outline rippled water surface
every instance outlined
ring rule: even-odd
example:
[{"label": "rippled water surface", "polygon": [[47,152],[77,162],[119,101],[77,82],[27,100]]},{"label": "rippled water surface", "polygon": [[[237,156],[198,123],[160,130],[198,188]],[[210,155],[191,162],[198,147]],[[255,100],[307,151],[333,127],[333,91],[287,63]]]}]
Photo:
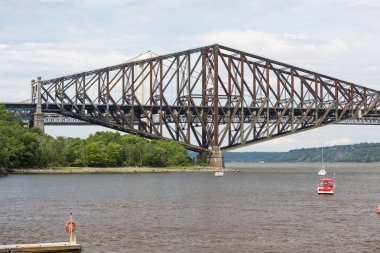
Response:
[{"label": "rippled water surface", "polygon": [[380,202],[380,171],[368,171],[360,173],[342,169],[334,176],[337,186],[334,196],[321,196],[316,193],[317,176],[315,171],[303,170],[288,172],[282,170],[266,172],[251,170],[247,166],[238,173],[228,173],[223,177],[219,178],[210,173],[189,173],[111,174],[77,175],[12,175],[0,178],[0,244],[65,241],[69,238],[64,230],[64,224],[71,211],[77,224],[77,238],[84,248],[84,252],[380,252],[380,218],[375,211]]}]

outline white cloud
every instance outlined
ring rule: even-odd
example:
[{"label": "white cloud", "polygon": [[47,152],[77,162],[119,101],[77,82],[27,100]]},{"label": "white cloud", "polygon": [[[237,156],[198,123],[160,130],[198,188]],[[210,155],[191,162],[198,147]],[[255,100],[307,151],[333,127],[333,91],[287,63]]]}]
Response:
[{"label": "white cloud", "polygon": [[372,34],[349,36],[338,34],[334,37],[319,38],[315,35],[280,33],[269,33],[252,30],[220,30],[191,36],[177,37],[178,41],[184,41],[204,45],[217,43],[244,51],[290,64],[345,80],[364,85],[369,83],[373,84],[377,84],[377,88],[380,89],[378,74],[380,67],[378,60],[380,56],[380,48],[372,46],[379,43],[380,39],[380,35]]},{"label": "white cloud", "polygon": [[371,143],[380,142],[380,136],[377,134],[378,130],[378,126],[346,125],[329,125],[306,131],[293,134],[292,135],[270,140],[233,150],[233,152],[243,152],[247,151],[268,152],[272,151],[281,152],[287,151],[295,149],[326,146],[341,145],[346,145],[366,142]]},{"label": "white cloud", "polygon": [[232,152],[248,152],[253,150],[256,151],[263,151],[261,152],[270,151],[287,151],[290,149],[295,148],[301,145],[302,143],[301,141],[293,137],[287,136],[285,137],[277,138],[251,145],[236,149],[237,150],[232,150]]},{"label": "white cloud", "polygon": [[[299,0],[281,1],[251,0],[203,1],[199,0],[187,1],[164,0],[160,1],[134,0],[74,0],[70,1],[56,0],[2,0],[0,6],[0,101],[21,101],[30,97],[30,80],[40,75],[45,79],[120,63],[148,50],[161,54],[217,43],[248,52],[375,88],[380,89],[379,75],[380,71],[380,48],[376,46],[380,40],[380,17],[378,13],[380,3],[376,0]],[[330,135],[326,131],[318,137],[318,130],[313,130],[311,135],[300,134],[258,144],[259,149],[287,149],[313,145],[322,146],[321,142],[340,143],[348,142],[348,135],[353,142],[365,139],[365,136],[351,138],[348,130],[340,136]]]},{"label": "white cloud", "polygon": [[267,142],[260,144],[264,146],[269,144],[272,145],[281,145],[286,146],[299,145],[300,143],[300,141],[295,139],[291,137],[280,137],[282,138],[277,138]]},{"label": "white cloud", "polygon": [[124,62],[131,57],[120,51],[106,50],[85,50],[81,45],[67,44],[31,43],[5,47],[0,50],[0,88],[2,91],[0,94],[0,101],[21,101],[30,98],[30,80],[40,76],[44,79],[48,79],[61,76],[80,72],[117,64]]},{"label": "white cloud", "polygon": [[340,39],[336,38],[328,40],[317,41],[312,38],[302,34],[285,34],[267,33],[251,30],[224,30],[200,35],[199,40],[204,44],[211,44],[217,42],[217,43],[229,45],[235,48],[252,52],[256,52],[273,57],[281,58],[285,56],[291,56],[299,58],[315,59],[328,58],[336,58],[343,54],[348,52],[348,47],[347,43]]},{"label": "white cloud", "polygon": [[354,8],[362,8],[366,10],[375,10],[380,9],[380,2],[377,0],[351,0],[348,6]]},{"label": "white cloud", "polygon": [[342,138],[338,139],[335,139],[327,141],[326,144],[327,146],[340,145],[345,145],[352,144],[352,140],[349,138]]}]

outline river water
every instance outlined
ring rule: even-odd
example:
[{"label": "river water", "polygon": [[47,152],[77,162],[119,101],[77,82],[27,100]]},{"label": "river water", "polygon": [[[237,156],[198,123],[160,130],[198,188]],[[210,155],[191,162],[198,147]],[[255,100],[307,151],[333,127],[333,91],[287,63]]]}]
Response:
[{"label": "river water", "polygon": [[334,196],[321,196],[316,193],[317,176],[315,171],[300,168],[295,170],[277,169],[262,171],[248,166],[229,165],[241,169],[241,173],[226,173],[224,177],[215,177],[212,173],[198,172],[188,172],[129,174],[57,175],[12,175],[0,178],[0,244],[67,241],[68,237],[63,227],[71,211],[77,224],[77,237],[86,252],[351,252],[380,252],[380,218],[375,211],[380,202],[380,166],[363,172],[341,169],[336,169],[335,179],[337,186]]}]

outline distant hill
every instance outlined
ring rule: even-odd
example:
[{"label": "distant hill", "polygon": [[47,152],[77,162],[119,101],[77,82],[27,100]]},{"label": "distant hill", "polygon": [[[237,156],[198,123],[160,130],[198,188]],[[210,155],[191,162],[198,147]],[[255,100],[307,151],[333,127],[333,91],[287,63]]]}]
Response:
[{"label": "distant hill", "polygon": [[[301,149],[291,150],[288,152],[228,152],[224,153],[225,162],[238,162],[242,163],[255,162],[270,162],[274,163],[287,162],[321,162],[321,148],[308,148],[306,149]],[[380,143],[361,143],[363,144],[347,145],[339,145],[327,147],[324,147],[324,162],[380,162]]]}]

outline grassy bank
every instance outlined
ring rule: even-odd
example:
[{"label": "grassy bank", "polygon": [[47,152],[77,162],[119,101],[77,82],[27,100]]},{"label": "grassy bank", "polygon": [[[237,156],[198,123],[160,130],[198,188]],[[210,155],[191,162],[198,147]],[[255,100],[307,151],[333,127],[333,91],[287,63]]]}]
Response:
[{"label": "grassy bank", "polygon": [[198,166],[190,166],[188,167],[127,167],[56,167],[41,169],[30,168],[22,169],[14,169],[10,171],[13,174],[90,174],[113,173],[149,173],[172,172],[195,172],[199,171],[204,172],[212,172],[216,169],[210,167]]}]

